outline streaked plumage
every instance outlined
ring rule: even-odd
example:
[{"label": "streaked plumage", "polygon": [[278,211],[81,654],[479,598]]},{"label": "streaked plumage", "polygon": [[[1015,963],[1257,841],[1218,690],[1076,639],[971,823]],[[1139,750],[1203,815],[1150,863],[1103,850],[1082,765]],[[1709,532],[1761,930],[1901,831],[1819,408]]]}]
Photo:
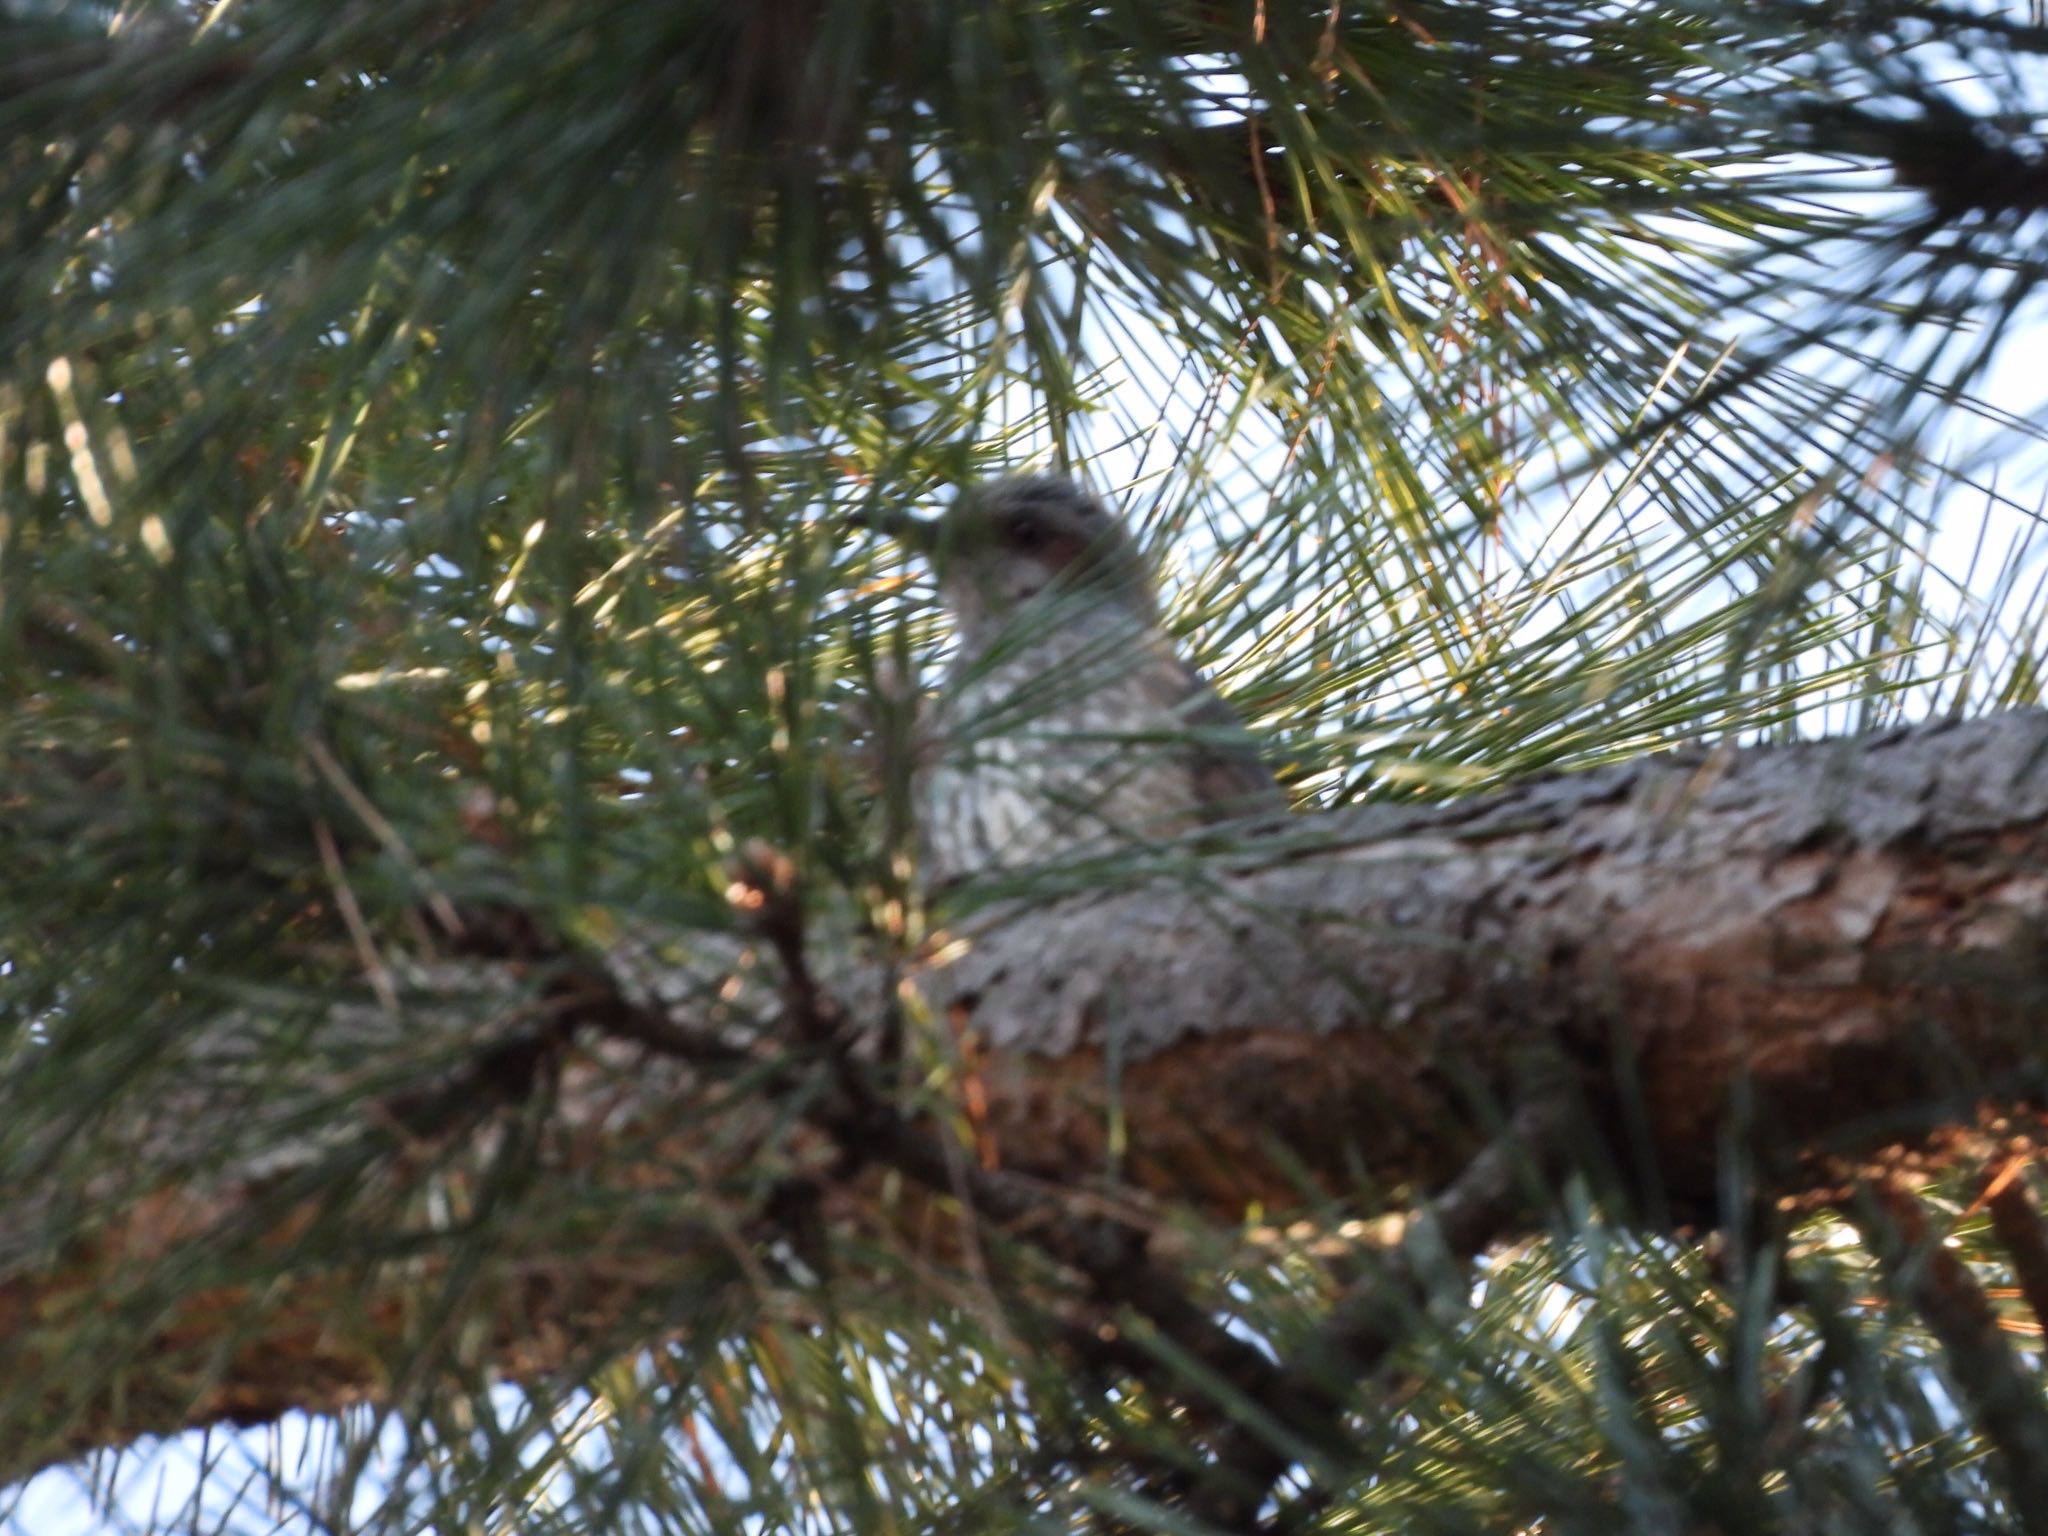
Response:
[{"label": "streaked plumage", "polygon": [[930,555],[958,632],[958,648],[936,711],[932,760],[923,787],[927,875],[938,884],[984,871],[1041,864],[1133,839],[1169,837],[1210,821],[1285,810],[1286,800],[1235,714],[1176,652],[1160,624],[1150,571],[1126,530],[1099,501],[1063,477],[1040,474],[1004,479],[970,490],[936,524],[897,518],[889,527]]}]

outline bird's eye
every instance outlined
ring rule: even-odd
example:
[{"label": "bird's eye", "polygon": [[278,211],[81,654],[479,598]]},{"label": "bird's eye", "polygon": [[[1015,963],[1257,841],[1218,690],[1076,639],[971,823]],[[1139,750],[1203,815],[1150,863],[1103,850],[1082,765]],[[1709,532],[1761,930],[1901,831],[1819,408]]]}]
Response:
[{"label": "bird's eye", "polygon": [[1044,530],[1036,520],[1028,517],[1020,517],[1012,520],[1008,529],[1011,542],[1020,548],[1029,549],[1038,547],[1044,540]]}]

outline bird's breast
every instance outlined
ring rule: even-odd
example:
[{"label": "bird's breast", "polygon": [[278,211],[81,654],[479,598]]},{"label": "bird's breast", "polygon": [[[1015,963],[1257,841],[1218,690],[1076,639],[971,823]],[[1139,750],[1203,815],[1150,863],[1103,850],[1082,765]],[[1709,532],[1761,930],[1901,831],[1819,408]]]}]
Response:
[{"label": "bird's breast", "polygon": [[940,704],[935,758],[923,790],[928,869],[942,883],[989,870],[1047,863],[1125,841],[1171,835],[1195,823],[1199,806],[1179,710],[1188,697],[1187,674],[1160,638],[1125,631],[1092,635],[1078,629],[1034,645],[961,663]]}]

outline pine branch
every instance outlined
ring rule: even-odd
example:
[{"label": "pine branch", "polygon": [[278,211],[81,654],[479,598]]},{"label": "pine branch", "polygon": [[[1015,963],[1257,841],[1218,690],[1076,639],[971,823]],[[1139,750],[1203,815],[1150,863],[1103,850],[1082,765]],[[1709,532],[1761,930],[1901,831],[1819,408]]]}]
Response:
[{"label": "pine branch", "polygon": [[1350,1290],[1288,1362],[1258,1402],[1285,1435],[1277,1436],[1256,1421],[1243,1420],[1224,1436],[1188,1505],[1201,1521],[1222,1530],[1247,1529],[1287,1468],[1307,1450],[1313,1474],[1317,1451],[1347,1461],[1343,1417],[1354,1400],[1421,1321],[1430,1294],[1448,1279],[1457,1284],[1471,1261],[1510,1231],[1525,1228],[1531,1212],[1547,1200],[1550,1181],[1563,1159],[1572,1112],[1561,1098],[1528,1103],[1446,1188],[1417,1211],[1399,1245],[1373,1264],[1373,1272]]},{"label": "pine branch", "polygon": [[2021,1365],[1999,1329],[1994,1311],[1967,1267],[1931,1230],[1919,1202],[1905,1189],[1883,1180],[1866,1186],[1868,1201],[1844,1207],[1901,1292],[1943,1346],[1948,1369],[1972,1415],[2001,1454],[2012,1491],[2010,1507],[2022,1531],[2034,1536],[2048,1531],[2048,1408],[2043,1403],[2038,1373]]},{"label": "pine branch", "polygon": [[2048,1229],[2022,1175],[2031,1155],[2020,1155],[2010,1160],[2004,1175],[1981,1197],[2037,1326],[2048,1330]]},{"label": "pine branch", "polygon": [[[309,1320],[336,1306],[334,1252],[359,1254],[363,1298],[416,1290],[415,1271],[386,1264],[391,1222],[424,1176],[465,1186],[464,1148],[488,1146],[503,1115],[546,1109],[528,1200],[571,1186],[593,1218],[618,1191],[618,1222],[550,1253],[551,1225],[506,1231],[496,1264],[560,1272],[564,1285],[512,1295],[479,1333],[507,1372],[555,1370],[640,1315],[649,1282],[687,1252],[718,1262],[825,1225],[873,1226],[881,1171],[909,1177],[965,1254],[978,1224],[1037,1249],[1076,1277],[1097,1321],[1126,1308],[1246,1396],[1303,1416],[1278,1369],[1216,1327],[1183,1277],[1152,1254],[1144,1197],[1200,1204],[1230,1220],[1253,1198],[1280,1212],[1358,1177],[1448,1188],[1469,1165],[1474,1191],[1444,1206],[1444,1246],[1462,1256],[1500,1229],[1506,1152],[1481,1157],[1474,1105],[1515,1103],[1535,1061],[1573,1058],[1595,1104],[1638,1117],[1641,1165],[1623,1172],[1679,1220],[1714,1221],[1724,1138],[1739,1124],[1770,1191],[1826,1190],[1879,1148],[1969,1123],[1979,1097],[2019,1101],[2038,1086],[2037,870],[2048,833],[2048,716],[2019,715],[1880,738],[1653,763],[1554,780],[1448,807],[1383,808],[1306,823],[1264,855],[1226,847],[1169,882],[984,917],[966,953],[918,978],[927,1006],[982,1031],[983,1148],[970,1157],[851,1067],[864,1043],[897,1027],[837,1001],[894,995],[857,955],[768,931],[786,958],[772,987],[729,935],[692,938],[692,965],[661,973],[662,1005],[622,981],[646,956],[594,964],[517,912],[463,911],[467,958],[391,1016],[379,1007],[334,1012],[317,1058],[263,1057],[262,1097],[234,1128],[331,1126],[224,1158],[217,1096],[250,1059],[262,1016],[231,1012],[187,1042],[177,1093],[127,1107],[117,1177],[11,1207],[0,1248],[17,1256],[0,1285],[17,1342],[39,1357],[31,1320],[165,1276],[119,1360],[193,1345],[233,1314],[240,1346],[217,1341],[210,1377],[166,1373],[155,1389],[98,1401],[82,1382],[35,1456],[184,1422],[280,1412],[308,1380],[286,1341],[323,1339],[311,1406],[370,1392],[404,1313],[361,1303],[373,1325],[353,1354]],[[1331,1322],[1330,1346],[1375,1359],[1388,1344],[1370,1289]],[[716,1221],[663,1215],[660,1263],[632,1212],[663,1191],[730,1204]],[[1072,1195],[1101,1179],[1112,1122],[1126,1139],[1129,1211]],[[219,1310],[240,1264],[270,1276],[261,1312]],[[415,1084],[379,1090],[379,1113],[337,1118],[365,1075]],[[405,1254],[441,1252],[460,1232],[398,1244]],[[169,1279],[222,1266],[219,1287]],[[1193,1390],[1163,1369],[1149,1379],[1181,1397]],[[1118,1342],[1097,1364],[1136,1369]],[[1978,1156],[1967,1137],[1932,1155]]]}]

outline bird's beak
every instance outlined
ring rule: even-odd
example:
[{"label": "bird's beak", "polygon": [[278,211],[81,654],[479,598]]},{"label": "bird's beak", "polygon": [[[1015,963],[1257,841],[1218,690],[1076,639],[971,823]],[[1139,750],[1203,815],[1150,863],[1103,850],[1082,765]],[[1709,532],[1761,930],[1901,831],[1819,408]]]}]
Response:
[{"label": "bird's beak", "polygon": [[929,558],[937,552],[939,525],[938,521],[916,517],[898,507],[878,506],[849,515],[847,521],[850,526],[865,528],[885,533],[913,551]]}]

